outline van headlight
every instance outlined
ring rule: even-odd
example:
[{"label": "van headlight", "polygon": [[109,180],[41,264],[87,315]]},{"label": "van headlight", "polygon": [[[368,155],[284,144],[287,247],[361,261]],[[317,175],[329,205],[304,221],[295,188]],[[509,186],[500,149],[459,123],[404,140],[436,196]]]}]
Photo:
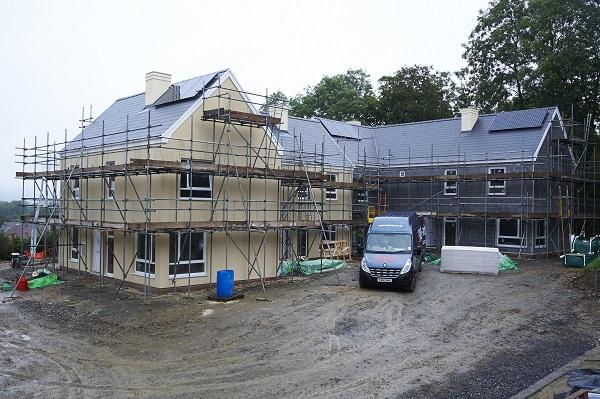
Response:
[{"label": "van headlight", "polygon": [[410,269],[412,265],[412,261],[410,257],[405,263],[401,271],[401,274],[405,274],[405,273],[409,272]]},{"label": "van headlight", "polygon": [[369,274],[370,274],[370,270],[368,266],[365,258],[362,258],[361,263],[361,269],[365,272]]}]

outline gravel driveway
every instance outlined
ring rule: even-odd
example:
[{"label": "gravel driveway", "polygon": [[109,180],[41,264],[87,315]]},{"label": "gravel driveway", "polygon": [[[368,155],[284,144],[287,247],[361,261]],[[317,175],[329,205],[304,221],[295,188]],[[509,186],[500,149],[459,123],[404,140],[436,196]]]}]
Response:
[{"label": "gravel driveway", "polygon": [[575,271],[563,268],[555,261],[522,261],[520,273],[506,272],[496,277],[439,273],[435,266],[424,265],[415,294],[359,289],[356,263],[338,273],[339,285],[335,274],[274,282],[268,286],[269,303],[255,300],[263,294],[256,288],[247,288],[245,299],[225,304],[208,301],[205,292],[193,292],[190,300],[183,293],[153,297],[145,306],[138,292],[125,290],[126,298],[113,301],[113,287],[100,288],[93,282],[83,285],[73,282],[26,293],[16,300],[0,305],[0,397],[89,398],[236,398],[259,397],[288,398],[306,397],[333,398],[507,398],[595,345],[599,337],[599,306],[568,283]]}]

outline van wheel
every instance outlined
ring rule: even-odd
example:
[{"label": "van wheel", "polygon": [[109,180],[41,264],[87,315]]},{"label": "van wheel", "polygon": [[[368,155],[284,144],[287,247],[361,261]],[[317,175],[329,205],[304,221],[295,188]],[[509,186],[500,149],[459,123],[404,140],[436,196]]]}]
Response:
[{"label": "van wheel", "polygon": [[370,288],[370,284],[364,279],[359,277],[359,284],[360,288]]},{"label": "van wheel", "polygon": [[416,274],[417,273],[413,272],[410,282],[406,285],[405,290],[408,292],[414,292],[416,289]]}]

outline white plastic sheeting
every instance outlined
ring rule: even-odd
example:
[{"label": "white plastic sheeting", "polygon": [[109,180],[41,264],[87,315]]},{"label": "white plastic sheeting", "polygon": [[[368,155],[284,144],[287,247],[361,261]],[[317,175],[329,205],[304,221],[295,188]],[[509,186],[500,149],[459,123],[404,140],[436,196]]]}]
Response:
[{"label": "white plastic sheeting", "polygon": [[441,252],[441,261],[440,272],[459,273],[468,273],[497,275],[499,262],[501,261],[502,255],[497,248],[462,246],[443,246]]}]

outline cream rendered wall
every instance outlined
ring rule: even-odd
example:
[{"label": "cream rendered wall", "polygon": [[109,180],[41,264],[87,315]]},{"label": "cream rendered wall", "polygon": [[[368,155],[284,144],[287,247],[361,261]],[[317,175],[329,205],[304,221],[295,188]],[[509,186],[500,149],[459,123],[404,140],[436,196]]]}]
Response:
[{"label": "cream rendered wall", "polygon": [[[277,231],[269,231],[262,245],[263,233],[253,232],[249,241],[247,232],[231,232],[229,239],[224,232],[205,233],[205,268],[206,276],[198,276],[190,277],[191,285],[215,283],[218,270],[227,268],[234,271],[235,279],[240,280],[255,279],[259,278],[258,271],[266,277],[276,276],[278,260]],[[136,239],[135,234],[119,231],[115,231],[114,264],[114,271],[111,277],[118,280],[122,279],[123,274],[121,267],[126,270],[131,266],[126,281],[144,285],[144,274],[135,271],[135,263]],[[150,287],[165,288],[173,287],[172,278],[168,276],[169,260],[169,233],[156,234],[155,273],[149,280]],[[62,265],[73,271],[79,270],[92,273],[93,229],[85,229],[81,228],[79,233],[81,246],[80,262],[73,262],[69,260],[69,250],[66,246],[60,251],[59,258]],[[106,247],[107,231],[102,233],[103,252],[101,256],[102,266],[101,273],[106,276],[108,255]],[[175,281],[175,286],[188,286],[188,274],[180,274]],[[253,263],[256,270],[248,269],[247,257]],[[67,242],[66,231],[61,238]]]},{"label": "cream rendered wall", "polygon": [[[177,174],[156,174],[149,179],[144,175],[132,176],[130,180],[123,177],[115,177],[116,194],[114,200],[107,197],[107,186],[103,179],[80,180],[80,204],[86,211],[88,220],[122,223],[124,217],[129,222],[144,223],[145,217],[140,200],[150,197],[153,210],[149,215],[151,222],[187,221],[192,213],[192,220],[208,220],[214,207],[213,220],[246,220],[243,203],[248,200],[248,192],[253,201],[250,206],[251,218],[257,222],[278,219],[279,181],[272,179],[242,179],[213,176],[213,201],[179,199],[179,179]],[[272,167],[280,167],[279,154],[271,141],[264,138],[264,129],[236,126],[223,130],[223,124],[202,120],[203,111],[219,107],[251,112],[247,104],[233,100],[243,100],[238,92],[223,90],[216,94],[224,97],[207,99],[203,105],[174,132],[169,142],[149,149],[150,159],[178,161],[184,159],[205,160],[221,164],[233,165],[242,168],[248,166],[264,167],[265,163]],[[247,260],[249,247],[251,261],[257,260],[256,267],[268,277],[275,276],[278,260],[277,231],[269,231],[264,244],[260,245],[263,233],[252,233],[249,241],[247,232],[231,232],[229,240],[224,232],[205,233],[205,276],[191,278],[192,285],[216,282],[216,270],[227,267],[233,269],[237,280],[258,278],[256,271],[248,271]],[[121,267],[130,270],[126,280],[143,285],[144,277],[135,271],[134,257],[136,248],[135,234],[115,230],[114,271],[112,278],[122,279]],[[112,160],[118,165],[134,159],[144,159],[149,155],[146,148],[123,148],[116,151],[107,150],[104,154],[91,154],[80,159],[67,159],[62,166],[78,164],[82,167],[101,166]],[[169,234],[161,233],[156,235],[155,262],[156,273],[150,280],[150,285],[160,288],[173,287],[168,275],[169,249]],[[69,262],[69,248],[64,246],[59,257],[68,268],[92,272],[93,228],[83,229],[79,232],[82,251],[79,262]],[[78,220],[82,213],[68,192],[69,205],[66,211],[67,219]],[[106,271],[107,252],[106,248],[107,232],[103,231],[102,271]],[[178,286],[189,284],[185,275],[174,282]],[[229,79],[221,84],[223,88],[236,89]],[[62,235],[63,244],[70,241],[65,230]],[[249,143],[254,149],[249,151]]]}]

